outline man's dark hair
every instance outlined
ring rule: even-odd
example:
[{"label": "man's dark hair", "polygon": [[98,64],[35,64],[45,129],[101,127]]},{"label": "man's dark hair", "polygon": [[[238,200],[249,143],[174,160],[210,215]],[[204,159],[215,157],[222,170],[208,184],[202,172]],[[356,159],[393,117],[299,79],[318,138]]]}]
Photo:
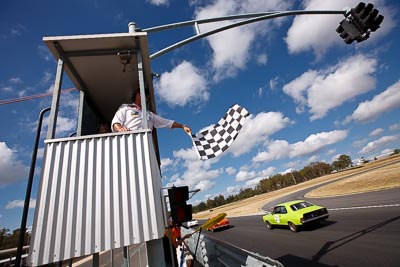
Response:
[{"label": "man's dark hair", "polygon": [[[129,100],[133,101],[135,100],[137,92],[138,93],[140,93],[140,88],[137,88],[136,90],[132,92],[131,99]],[[145,90],[145,94],[146,98],[149,98],[149,92],[147,88]]]}]

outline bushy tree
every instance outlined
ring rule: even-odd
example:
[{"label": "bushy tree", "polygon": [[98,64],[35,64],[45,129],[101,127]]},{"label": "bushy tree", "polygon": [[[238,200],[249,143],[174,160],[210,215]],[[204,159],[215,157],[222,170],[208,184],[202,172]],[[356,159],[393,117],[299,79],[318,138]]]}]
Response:
[{"label": "bushy tree", "polygon": [[4,227],[0,229],[0,250],[4,249],[8,247],[7,245],[9,237],[11,236],[10,232],[11,231],[7,228]]},{"label": "bushy tree", "polygon": [[351,166],[352,165],[352,161],[350,156],[342,154],[342,155],[339,156],[337,160],[332,162],[332,169],[338,171],[345,169]]}]

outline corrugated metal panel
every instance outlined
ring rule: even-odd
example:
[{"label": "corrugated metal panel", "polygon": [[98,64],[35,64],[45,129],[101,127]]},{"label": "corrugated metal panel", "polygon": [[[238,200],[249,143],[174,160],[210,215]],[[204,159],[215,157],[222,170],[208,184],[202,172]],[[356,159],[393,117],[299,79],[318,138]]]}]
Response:
[{"label": "corrugated metal panel", "polygon": [[161,177],[153,146],[151,133],[147,131],[134,134],[112,134],[108,136],[94,136],[63,139],[46,141],[40,186],[37,201],[30,250],[30,264],[35,266],[90,254],[151,240],[161,238],[164,232],[162,205],[160,192],[161,188]]}]

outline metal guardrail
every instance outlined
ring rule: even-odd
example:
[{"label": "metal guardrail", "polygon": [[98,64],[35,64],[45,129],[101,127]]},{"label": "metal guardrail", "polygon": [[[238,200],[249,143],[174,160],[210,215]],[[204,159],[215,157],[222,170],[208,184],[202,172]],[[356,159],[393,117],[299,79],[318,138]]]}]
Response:
[{"label": "metal guardrail", "polygon": [[[238,247],[209,238],[199,232],[192,234],[192,238],[186,240],[185,242],[190,252],[194,257],[198,263],[205,267],[213,266],[225,266],[229,267],[254,266],[277,267],[283,267],[283,264],[278,261],[265,256],[260,255],[256,253],[242,249]],[[182,236],[193,233],[194,229],[189,229],[182,227],[181,230]]]},{"label": "metal guardrail", "polygon": [[[57,263],[61,266],[83,267],[102,266],[127,266],[144,267],[148,266],[148,261],[146,253],[147,248],[145,242],[144,243],[129,246],[126,250],[122,248],[105,251],[99,253],[95,256],[91,255],[84,257],[77,258]],[[17,248],[10,248],[12,249],[0,250],[0,266],[15,266]],[[27,266],[26,260],[29,254],[24,254],[21,256],[22,262],[21,260],[22,266]],[[24,246],[22,251],[27,252],[30,246]],[[129,264],[127,261],[128,258]]]},{"label": "metal guardrail", "polygon": [[[11,265],[12,262],[16,260],[16,258],[17,248],[9,248],[11,249],[0,250],[0,266],[6,266],[7,263]],[[22,248],[22,252],[27,252],[29,248],[29,246],[23,246]],[[28,255],[29,254],[25,254],[20,258],[26,258]]]},{"label": "metal guardrail", "polygon": [[87,256],[74,261],[68,266],[77,267],[82,267],[105,266],[131,266],[144,267],[148,266],[148,262],[146,254],[146,245],[144,241],[143,243],[135,245],[130,246],[125,248],[121,248],[100,252],[97,259],[94,258],[93,255]]}]

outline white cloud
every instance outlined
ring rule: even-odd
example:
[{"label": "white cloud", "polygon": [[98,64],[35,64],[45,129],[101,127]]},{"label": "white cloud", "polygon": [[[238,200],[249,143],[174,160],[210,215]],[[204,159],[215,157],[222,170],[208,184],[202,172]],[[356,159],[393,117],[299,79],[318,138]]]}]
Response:
[{"label": "white cloud", "polygon": [[[77,122],[79,102],[79,94],[77,91],[73,91],[61,95],[58,115],[57,118],[56,133],[56,137],[64,137],[69,136],[77,130]],[[43,131],[47,131],[47,128],[49,124],[49,116],[44,118],[42,127]],[[28,123],[30,126],[32,132],[36,132],[37,128],[37,121],[36,119],[32,122]],[[42,82],[44,83],[48,82],[49,76],[52,74],[45,73],[43,77]],[[54,87],[52,84],[46,92],[52,92]]]},{"label": "white cloud", "polygon": [[46,61],[49,61],[53,59],[54,58],[49,49],[44,45],[38,45],[37,49],[38,53],[38,55]]},{"label": "white cloud", "polygon": [[369,143],[358,152],[358,154],[368,154],[375,151],[382,149],[382,147],[387,145],[397,140],[398,138],[398,136],[384,136],[374,141],[369,142]]},{"label": "white cloud", "polygon": [[304,111],[305,106],[308,106],[312,115],[309,120],[314,120],[323,118],[330,110],[339,106],[345,102],[352,99],[357,96],[367,92],[375,88],[376,78],[372,75],[376,72],[377,59],[368,58],[362,55],[358,55],[350,58],[324,70],[317,71],[313,70],[308,71],[287,84],[283,86],[283,90],[287,95],[291,96],[298,105],[297,112],[300,113]]},{"label": "white cloud", "polygon": [[0,86],[0,90],[6,93],[13,93],[15,92],[20,96],[22,90],[25,93],[25,90],[23,90],[20,87],[18,90],[14,87],[23,84],[24,82],[21,77],[11,77],[13,78],[9,78],[7,82],[7,83],[8,84],[1,87]]},{"label": "white cloud", "polygon": [[18,97],[22,97],[26,95],[27,93],[27,91],[25,90],[22,90],[18,91]]},{"label": "white cloud", "polygon": [[58,116],[57,121],[56,131],[56,135],[62,137],[68,136],[74,132],[76,131],[76,127],[77,123],[76,119],[66,118],[67,117]]},{"label": "white cloud", "polygon": [[287,169],[279,173],[279,174],[284,175],[288,173],[290,173],[296,170],[292,168],[288,168],[290,169]]},{"label": "white cloud", "polygon": [[165,166],[163,167],[169,166],[173,164],[173,160],[169,158],[162,158],[161,161],[161,166]]},{"label": "white cloud", "polygon": [[344,124],[354,120],[361,123],[366,123],[372,121],[376,119],[384,113],[391,110],[396,109],[400,107],[400,81],[397,82],[386,89],[386,90],[379,94],[374,96],[372,100],[367,101],[360,103],[355,111],[349,116],[345,119]]},{"label": "white cloud", "polygon": [[227,152],[231,153],[236,157],[241,155],[250,151],[257,145],[263,143],[273,134],[284,128],[291,123],[290,119],[286,117],[280,112],[261,112],[255,116],[251,114],[251,115],[247,117],[244,125],[236,140],[227,151]]},{"label": "white cloud", "polygon": [[268,151],[259,152],[252,160],[255,162],[268,162],[273,160],[287,157],[291,148],[290,149],[290,144],[285,140],[275,140],[277,141],[272,141],[268,146]]},{"label": "white cloud", "polygon": [[242,187],[238,185],[236,186],[231,186],[227,187],[226,193],[227,191],[228,195],[237,195],[240,191],[240,190]]},{"label": "white cloud", "polygon": [[[76,132],[77,128],[78,107],[79,103],[79,95],[76,91],[75,93],[69,93],[63,94],[60,100],[59,112],[57,118],[56,133],[56,137],[67,137]],[[31,131],[36,134],[38,122],[36,118],[34,118],[33,121],[25,122],[19,122],[24,128],[28,127]],[[42,134],[46,134],[49,123],[49,116],[46,116],[43,121],[42,128]],[[50,89],[52,90],[52,86]]]},{"label": "white cloud", "polygon": [[343,154],[335,154],[337,155],[333,156],[331,160],[332,162],[338,160],[338,158]]},{"label": "white cloud", "polygon": [[300,157],[315,153],[321,150],[327,146],[341,141],[346,138],[348,134],[348,130],[336,130],[329,132],[323,132],[311,135],[304,140],[290,145],[287,141],[283,140],[277,140],[273,141],[268,144],[267,151],[259,152],[252,160],[255,162],[268,162],[274,160],[285,158],[289,158]]},{"label": "white cloud", "polygon": [[311,157],[307,159],[307,162],[310,163],[318,161],[319,158],[321,158],[316,155],[312,155]]},{"label": "white cloud", "polygon": [[392,124],[394,125],[390,125],[389,128],[390,131],[395,131],[400,130],[400,124]]},{"label": "white cloud", "polygon": [[225,170],[225,172],[229,175],[233,175],[236,171],[236,169],[232,167],[227,167]]},{"label": "white cloud", "polygon": [[276,168],[274,167],[268,167],[267,169],[263,170],[262,169],[259,173],[258,171],[258,176],[260,176],[262,178],[266,178],[274,174],[275,172],[276,174]]},{"label": "white cloud", "polygon": [[5,142],[0,142],[0,186],[26,180],[29,172],[29,167],[25,166],[21,161],[17,159],[17,155],[18,151],[13,149],[9,148]]},{"label": "white cloud", "polygon": [[254,171],[249,172],[247,171],[242,171],[242,170],[238,172],[235,178],[235,181],[239,182],[241,181],[245,181],[256,177],[256,172]]},{"label": "white cloud", "polygon": [[153,5],[160,6],[165,5],[163,6],[168,6],[170,2],[169,0],[147,0],[145,1]]},{"label": "white cloud", "polygon": [[260,181],[264,179],[265,178],[259,177],[249,180],[247,180],[244,186],[245,188],[249,188],[249,187],[253,188],[258,185]]},{"label": "white cloud", "polygon": [[172,159],[168,158],[162,158],[161,161],[161,167],[162,171],[164,171],[168,169],[169,167],[174,165],[174,161]]},{"label": "white cloud", "polygon": [[44,155],[44,148],[38,148],[37,155],[37,159],[42,159]]},{"label": "white cloud", "polygon": [[303,166],[301,165],[305,166],[304,165],[300,160],[294,160],[296,161],[291,161],[284,164],[285,167],[295,169],[299,166]]},{"label": "white cloud", "polygon": [[18,77],[12,77],[14,78],[10,78],[9,81],[11,84],[22,84],[23,82],[22,78]]},{"label": "white cloud", "polygon": [[[182,149],[178,151],[174,151],[173,153],[175,160],[181,163],[184,170],[185,170],[183,174],[176,174],[171,178],[169,183],[165,186],[171,186],[173,185],[178,186],[187,185],[192,189],[200,189],[203,191],[211,190],[217,183],[216,179],[218,179],[225,173],[232,175],[236,173],[235,168],[231,167],[214,169],[212,167],[213,164],[217,163],[219,159],[217,158],[205,161],[199,161],[196,153],[193,148],[189,149]],[[235,177],[236,182],[240,182],[264,178],[273,174],[276,170],[276,168],[272,167],[257,172],[255,171],[248,171],[245,165],[237,174]],[[242,185],[244,186],[234,187],[238,190],[249,187],[251,185]],[[221,193],[224,195],[232,193],[227,189],[226,193]]]},{"label": "white cloud", "polygon": [[326,154],[328,155],[331,155],[335,153],[336,151],[336,149],[331,149],[329,150],[328,151]]},{"label": "white cloud", "polygon": [[269,177],[275,173],[276,173],[276,168],[274,167],[268,167],[267,169],[256,172],[254,171],[246,171],[246,166],[241,168],[244,169],[240,171],[236,176],[236,177],[235,181],[240,182],[246,181],[243,185],[240,185],[232,187],[228,187],[226,192],[228,196],[234,193],[237,194],[239,193],[241,189],[252,188],[253,188],[258,185],[260,181]]},{"label": "white cloud", "polygon": [[207,81],[201,74],[200,70],[198,69],[189,62],[183,61],[170,72],[162,73],[160,80],[155,83],[156,92],[160,98],[171,106],[184,106],[190,103],[194,103],[194,104],[208,101],[209,97],[209,93],[207,87]]},{"label": "white cloud", "polygon": [[385,149],[381,151],[381,155],[391,155],[389,154],[393,153],[394,150],[392,149]]},{"label": "white cloud", "polygon": [[257,63],[264,65],[267,63],[268,58],[267,54],[261,54],[259,55],[258,55],[256,59],[257,61]]},{"label": "white cloud", "polygon": [[[53,82],[53,77],[55,76],[51,73],[46,71],[43,76],[40,82],[40,84],[45,85],[49,84],[52,80]],[[53,84],[52,86],[54,86]]]},{"label": "white cloud", "polygon": [[[10,201],[6,204],[5,209],[23,208],[24,206],[24,200],[12,200],[14,201]],[[31,197],[29,204],[29,208],[33,208],[34,209],[36,205],[36,199],[32,199]]]},{"label": "white cloud", "polygon": [[2,36],[3,39],[11,39],[16,38],[20,36],[24,33],[26,29],[25,26],[24,26],[20,24],[15,24],[17,25],[14,25],[4,34]]},{"label": "white cloud", "polygon": [[261,97],[263,93],[264,88],[263,87],[259,87],[258,90],[258,96]]},{"label": "white cloud", "polygon": [[297,142],[291,146],[290,157],[296,157],[305,155],[316,152],[323,148],[327,146],[341,141],[345,139],[348,134],[348,130],[335,130],[330,132],[324,132],[313,134],[308,137],[302,142]]},{"label": "white cloud", "polygon": [[13,87],[9,86],[5,86],[0,89],[3,91],[9,93],[14,91]]},{"label": "white cloud", "polygon": [[379,135],[383,133],[384,131],[384,129],[382,128],[378,128],[374,130],[370,133],[369,134],[370,137],[374,137]]},{"label": "white cloud", "polygon": [[60,111],[62,114],[66,113],[71,117],[77,117],[78,113],[79,101],[79,94],[77,91],[73,91],[68,93],[62,94],[61,99]]},{"label": "white cloud", "polygon": [[216,183],[213,181],[208,180],[204,180],[197,183],[197,184],[194,189],[199,189],[203,192],[207,191],[211,189],[215,186]]},{"label": "white cloud", "polygon": [[[337,27],[343,18],[343,15],[306,15],[295,17],[292,25],[288,31],[287,36],[285,39],[290,53],[297,53],[310,50],[314,51],[315,55],[319,58],[324,54],[326,50],[334,44],[340,43],[341,39],[334,31]],[[350,1],[337,0],[335,1],[329,1],[312,0],[308,1],[303,1],[304,10],[342,10],[346,5],[345,3]]]},{"label": "white cloud", "polygon": [[365,145],[368,141],[368,139],[366,138],[363,139],[354,141],[352,144],[353,147],[358,148],[359,148]]},{"label": "white cloud", "polygon": [[[312,50],[318,59],[322,57],[326,52],[330,48],[338,45],[345,46],[343,39],[341,39],[335,31],[338,26],[340,21],[345,18],[343,15],[305,15],[301,16],[296,16],[291,27],[290,28],[285,39],[290,53],[297,53]],[[359,1],[353,0],[337,0],[333,1],[313,0],[310,0],[302,2],[305,10],[342,10],[346,7],[355,7]],[[384,5],[384,0],[372,0],[368,2],[374,3],[380,12],[386,15],[380,29],[375,32],[371,33],[371,37],[368,43],[385,35],[394,27],[394,22],[392,18],[394,15],[394,11]],[[368,45],[367,41],[366,44],[362,43],[358,45]]]},{"label": "white cloud", "polygon": [[[259,40],[268,33],[271,28],[271,23],[280,24],[281,20],[270,20],[251,24],[224,31],[207,37],[207,39],[213,51],[212,65],[215,71],[214,80],[220,80],[228,77],[232,77],[236,75],[237,71],[244,68],[251,58],[250,55],[250,50],[253,49],[253,41],[257,38]],[[235,14],[275,10],[286,10],[290,5],[292,1],[281,1],[277,0],[267,1],[245,1],[223,0],[217,0],[206,6],[197,7],[195,14],[195,19],[201,19],[224,16]],[[220,22],[209,23],[199,25],[202,33],[224,26],[231,24],[233,21],[222,21]],[[228,43],[233,45],[225,45]]]},{"label": "white cloud", "polygon": [[300,113],[304,112],[304,106],[307,105],[307,93],[309,89],[314,83],[315,81],[318,77],[318,72],[316,71],[307,71],[299,77],[295,79],[287,84],[283,86],[283,91],[288,95],[292,97],[299,105],[296,109],[296,113]]},{"label": "white cloud", "polygon": [[271,90],[273,90],[273,91],[277,89],[279,78],[277,75],[276,77],[275,77],[271,79],[270,80],[269,85]]},{"label": "white cloud", "polygon": [[210,190],[215,184],[215,182],[211,180],[218,178],[223,173],[223,169],[212,169],[211,166],[219,160],[217,158],[205,161],[199,160],[197,155],[193,148],[190,149],[182,149],[178,151],[173,152],[174,157],[177,161],[181,162],[185,170],[182,175],[176,175],[172,180],[167,186],[171,186],[173,184],[176,186],[184,185],[188,185],[192,189]]}]

